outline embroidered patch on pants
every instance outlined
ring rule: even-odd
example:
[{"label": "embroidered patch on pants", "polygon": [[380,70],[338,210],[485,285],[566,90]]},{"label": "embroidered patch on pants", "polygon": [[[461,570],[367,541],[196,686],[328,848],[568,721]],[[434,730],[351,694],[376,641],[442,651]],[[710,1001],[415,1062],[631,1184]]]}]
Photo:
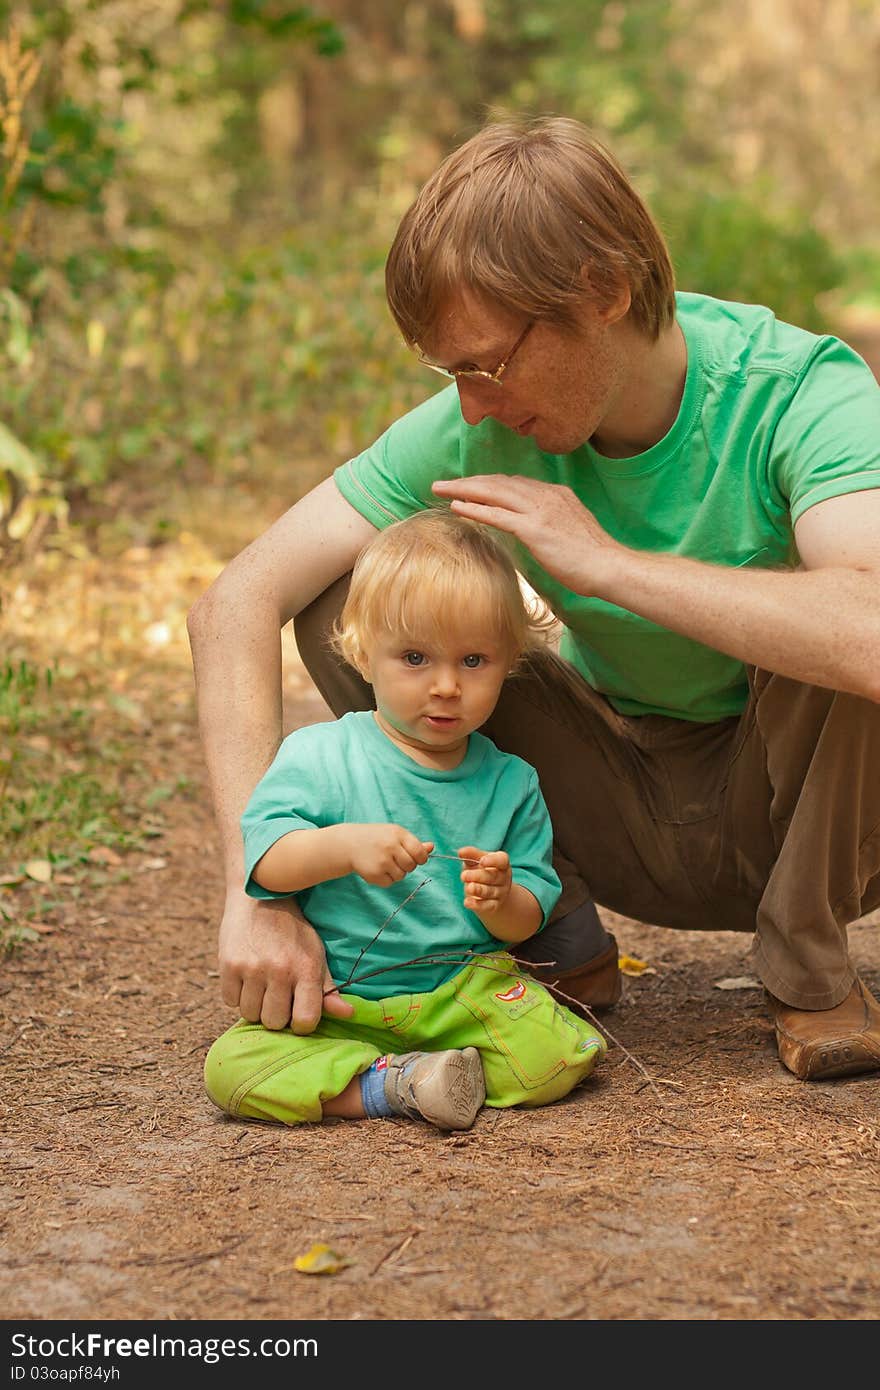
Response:
[{"label": "embroidered patch on pants", "polygon": [[512,1021],[516,1020],[529,1013],[541,1002],[543,992],[540,987],[533,986],[529,987],[524,980],[518,979],[505,990],[495,993],[493,998],[502,1006],[505,1016]]},{"label": "embroidered patch on pants", "polygon": [[503,1002],[512,1002],[520,1000],[524,997],[526,990],[526,986],[523,980],[519,980],[506,991],[495,994],[495,998]]}]

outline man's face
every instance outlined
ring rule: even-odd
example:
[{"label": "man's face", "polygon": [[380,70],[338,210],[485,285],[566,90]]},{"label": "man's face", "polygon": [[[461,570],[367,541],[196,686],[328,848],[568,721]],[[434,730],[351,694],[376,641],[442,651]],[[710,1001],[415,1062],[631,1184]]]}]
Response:
[{"label": "man's face", "polygon": [[[456,377],[463,418],[473,427],[489,416],[518,434],[533,437],[540,451],[562,455],[580,447],[597,432],[614,401],[625,371],[622,346],[607,316],[585,297],[576,328],[568,331],[541,321],[535,322],[497,384],[483,378]],[[478,368],[491,373],[507,357],[526,325],[527,319],[464,293],[448,301],[425,348],[432,360],[447,368]]]}]

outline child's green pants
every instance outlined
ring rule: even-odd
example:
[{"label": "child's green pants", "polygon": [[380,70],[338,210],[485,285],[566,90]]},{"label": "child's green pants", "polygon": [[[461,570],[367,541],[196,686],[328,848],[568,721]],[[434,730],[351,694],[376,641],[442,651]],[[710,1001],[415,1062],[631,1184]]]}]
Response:
[{"label": "child's green pants", "polygon": [[288,1029],[275,1031],[241,1020],[218,1039],[208,1053],[205,1066],[206,1088],[214,1103],[234,1116],[294,1124],[322,1119],[322,1102],[340,1094],[351,1080],[384,1054],[477,1047],[481,1057],[486,1083],[486,1104],[493,1107],[536,1106],[560,1099],[590,1073],[607,1048],[602,1035],[575,1014],[557,1004],[546,989],[529,976],[522,976],[511,956],[501,953],[482,957],[434,991],[375,1000],[345,995],[356,1009],[353,1018],[342,1020],[323,1015],[313,1034],[298,1036]]}]

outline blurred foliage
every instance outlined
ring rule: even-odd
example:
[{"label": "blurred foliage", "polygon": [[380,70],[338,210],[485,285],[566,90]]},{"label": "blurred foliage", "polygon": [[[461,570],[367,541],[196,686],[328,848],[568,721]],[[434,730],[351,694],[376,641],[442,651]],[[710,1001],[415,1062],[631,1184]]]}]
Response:
[{"label": "blurred foliage", "polygon": [[844,277],[843,263],[827,238],[796,213],[778,213],[774,216],[759,191],[739,193],[701,190],[699,194],[671,208],[662,219],[681,282],[681,267],[687,267],[687,284],[697,286],[702,293],[754,303],[770,303],[778,317],[819,331],[826,325],[819,304],[820,296],[840,285]]},{"label": "blurred foliage", "polygon": [[0,4],[0,273],[0,359],[0,530],[17,546],[64,545],[57,523],[100,507],[120,480],[136,494],[160,492],[169,476],[259,474],[318,454],[329,468],[434,388],[400,346],[383,303],[382,264],[398,218],[438,159],[493,114],[563,112],[580,118],[617,152],[668,233],[682,287],[769,304],[780,316],[820,328],[825,307],[856,296],[880,303],[880,270],[873,230],[880,215],[880,129],[872,114],[880,36],[880,8],[873,0],[719,5],[707,0],[371,0],[326,0],[312,7],[262,0],[34,0]]},{"label": "blurred foliage", "polygon": [[255,461],[273,454],[286,461],[318,450],[342,456],[424,395],[422,374],[402,348],[383,309],[383,265],[374,252],[350,255],[358,231],[306,227],[300,240],[245,242],[228,251],[202,244],[183,272],[147,278],[142,269],[114,269],[112,298],[93,288],[65,294],[64,315],[26,334],[27,367],[5,381],[5,410],[10,426],[44,462],[42,481],[55,483],[78,509],[114,476],[137,473],[141,486],[161,490],[162,478],[185,470],[232,474],[253,471]]}]

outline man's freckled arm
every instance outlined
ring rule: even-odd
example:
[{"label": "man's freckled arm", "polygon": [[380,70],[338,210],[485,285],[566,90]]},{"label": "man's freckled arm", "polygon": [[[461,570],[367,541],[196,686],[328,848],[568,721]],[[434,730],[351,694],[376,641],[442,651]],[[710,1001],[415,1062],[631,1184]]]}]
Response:
[{"label": "man's freckled arm", "polygon": [[227,566],[190,612],[189,623],[201,731],[230,888],[243,885],[243,859],[239,821],[252,790],[274,756],[282,737],[280,628],[351,567],[358,552],[376,532],[341,496],[330,478],[309,493]]},{"label": "man's freckled arm", "polygon": [[744,662],[797,680],[880,700],[880,488],[830,498],[807,510],[795,524],[795,537],[803,568],[795,572],[736,568],[625,547],[608,535],[568,488],[524,478],[495,476],[453,480],[434,485],[436,494],[450,499],[454,510],[517,536],[546,571],[574,593],[599,597]]},{"label": "man's freckled arm", "polygon": [[749,664],[810,684],[839,689],[880,702],[880,569],[822,568],[792,572],[732,569],[674,557],[631,551],[617,563],[617,573],[598,588],[599,595],[661,625]]}]

